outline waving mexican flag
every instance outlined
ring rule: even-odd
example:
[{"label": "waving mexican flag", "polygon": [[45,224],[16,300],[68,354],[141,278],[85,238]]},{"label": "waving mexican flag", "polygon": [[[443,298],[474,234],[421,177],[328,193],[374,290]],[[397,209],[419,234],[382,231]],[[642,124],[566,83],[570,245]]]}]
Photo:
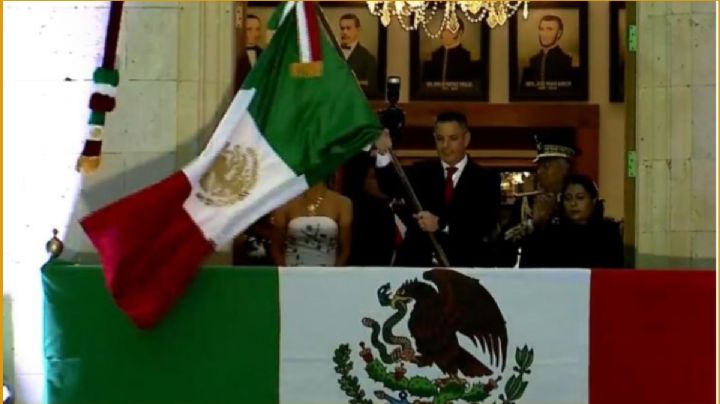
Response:
[{"label": "waving mexican flag", "polygon": [[116,302],[140,328],[151,327],[172,307],[194,278],[200,265],[215,248],[229,241],[261,217],[330,175],[346,160],[374,141],[381,131],[379,122],[348,67],[320,27],[313,2],[289,2],[280,5],[275,16],[277,31],[231,104],[204,152],[187,167],[161,182],[112,204],[83,219],[81,224],[100,254],[107,285]]}]

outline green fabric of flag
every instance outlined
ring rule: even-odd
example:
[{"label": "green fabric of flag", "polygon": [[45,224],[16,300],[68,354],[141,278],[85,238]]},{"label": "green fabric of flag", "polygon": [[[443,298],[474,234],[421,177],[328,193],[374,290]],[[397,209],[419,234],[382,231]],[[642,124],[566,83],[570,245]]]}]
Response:
[{"label": "green fabric of flag", "polygon": [[[46,358],[46,402],[54,404],[99,404],[132,403],[177,404],[234,403],[261,404],[278,402],[279,331],[279,303],[277,293],[277,269],[223,268],[201,271],[185,297],[167,319],[151,331],[139,330],[117,307],[106,290],[101,267],[54,264],[44,267],[42,280],[45,294],[44,313],[44,347]],[[250,390],[240,386],[254,386]]]},{"label": "green fabric of flag", "polygon": [[[294,12],[289,12],[279,25],[270,45],[262,55],[242,85],[245,90],[255,89],[256,93],[248,109],[262,134],[284,162],[298,175],[305,174],[310,185],[329,176],[343,163],[377,138],[382,129],[376,114],[371,108],[362,90],[345,60],[341,57],[329,38],[332,33],[321,32],[322,74],[317,77],[294,77],[291,73],[291,65],[300,61],[299,46],[271,46],[275,43],[298,44],[297,17]],[[280,5],[278,11],[286,6]]]},{"label": "green fabric of flag", "polygon": [[[707,352],[714,352],[714,311],[706,309],[715,303],[714,271],[612,271],[575,269],[519,271],[508,269],[346,268],[308,267],[278,268],[205,267],[180,304],[155,329],[139,331],[112,302],[104,286],[100,267],[52,264],[43,269],[45,312],[44,332],[48,404],[120,403],[171,404],[327,404],[385,402],[376,394],[402,402],[453,403],[495,403],[512,397],[513,402],[526,404],[675,403],[711,403],[714,396],[714,362]],[[429,366],[393,358],[396,347],[416,348],[415,355],[434,358]],[[462,384],[447,383],[446,363],[458,366]],[[667,379],[667,366],[694,370]],[[491,374],[472,375],[478,360]],[[633,384],[617,384],[618,368]],[[685,348],[657,354],[674,344]],[[671,388],[655,389],[658,379]],[[504,321],[489,323],[488,314]],[[435,330],[431,340],[421,331]],[[455,346],[467,352],[457,357]],[[399,294],[410,300],[394,300]],[[433,328],[437,323],[449,328]]]}]

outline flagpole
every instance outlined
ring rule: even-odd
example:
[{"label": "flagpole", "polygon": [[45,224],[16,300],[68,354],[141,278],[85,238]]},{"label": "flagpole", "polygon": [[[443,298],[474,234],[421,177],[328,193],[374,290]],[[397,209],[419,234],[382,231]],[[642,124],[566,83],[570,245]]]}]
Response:
[{"label": "flagpole", "polygon": [[339,56],[344,59],[344,56],[341,48],[337,41],[337,38],[333,34],[332,28],[328,22],[324,13],[324,12],[318,2],[314,2],[317,13],[320,18],[321,23],[322,23],[325,30],[328,34]]},{"label": "flagpole", "polygon": [[[392,165],[410,199],[414,209],[418,212],[423,211],[422,206],[399,160],[391,148],[388,152],[391,158]],[[431,242],[439,265],[446,267],[451,266],[448,259],[434,232],[427,232]],[[325,30],[328,34],[338,54],[344,59],[344,56],[335,36],[332,33],[332,28],[328,22],[320,5],[316,1],[315,7]]]}]

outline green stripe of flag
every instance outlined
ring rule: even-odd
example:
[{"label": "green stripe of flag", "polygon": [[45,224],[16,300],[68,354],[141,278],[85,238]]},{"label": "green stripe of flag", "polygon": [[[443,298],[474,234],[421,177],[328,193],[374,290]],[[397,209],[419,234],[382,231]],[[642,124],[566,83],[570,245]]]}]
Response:
[{"label": "green stripe of flag", "polygon": [[339,165],[376,139],[381,131],[381,125],[346,62],[340,56],[326,33],[321,33],[323,73],[318,77],[292,77],[290,66],[300,61],[299,54],[296,13],[290,12],[280,25],[267,49],[263,53],[243,84],[243,88],[258,90],[248,109],[260,131],[280,158],[298,175],[305,174],[310,184],[327,177],[335,171]]},{"label": "green stripe of flag", "polygon": [[[115,403],[194,404],[217,403],[260,404],[278,402],[279,345],[279,319],[278,274],[276,269],[227,268],[201,271],[185,297],[160,325],[149,331],[138,330],[115,305],[109,296],[99,267],[54,264],[45,267],[43,273],[45,300],[44,336],[47,378],[47,402],[52,404]],[[226,276],[229,271],[237,272],[232,276]],[[248,390],[240,386],[254,386]]]}]

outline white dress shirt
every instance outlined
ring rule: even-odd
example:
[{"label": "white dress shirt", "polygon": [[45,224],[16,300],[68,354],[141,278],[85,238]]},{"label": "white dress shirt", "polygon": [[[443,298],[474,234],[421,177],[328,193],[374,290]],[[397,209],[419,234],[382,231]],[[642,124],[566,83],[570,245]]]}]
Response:
[{"label": "white dress shirt", "polygon": [[350,56],[358,44],[358,41],[355,41],[355,42],[349,45],[349,49],[347,49],[341,46],[341,48],[345,58],[345,60],[349,59]]},{"label": "white dress shirt", "polygon": [[254,49],[246,49],[246,55],[248,56],[249,62],[251,67],[254,67],[257,61],[257,51]]}]

